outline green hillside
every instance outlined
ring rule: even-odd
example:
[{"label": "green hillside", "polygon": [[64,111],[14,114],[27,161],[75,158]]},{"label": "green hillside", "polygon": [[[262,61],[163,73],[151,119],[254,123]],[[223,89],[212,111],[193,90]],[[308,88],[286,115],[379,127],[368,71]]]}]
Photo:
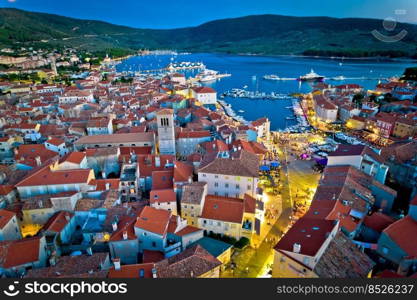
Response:
[{"label": "green hillside", "polygon": [[415,56],[417,52],[417,26],[410,24],[398,24],[397,28],[407,30],[408,34],[402,41],[394,43],[383,43],[372,36],[371,31],[375,29],[388,35],[382,28],[382,21],[374,19],[340,19],[325,17],[294,17],[274,15],[260,15],[212,21],[199,26],[178,29],[164,30],[139,29],[115,25],[100,21],[82,20],[49,14],[28,12],[23,10],[0,8],[0,46],[25,46],[46,47],[69,46],[91,50],[103,50],[109,48],[140,49],[174,49],[184,51],[196,51],[263,54],[295,54],[337,56],[374,56],[378,55],[395,57],[404,56]]}]

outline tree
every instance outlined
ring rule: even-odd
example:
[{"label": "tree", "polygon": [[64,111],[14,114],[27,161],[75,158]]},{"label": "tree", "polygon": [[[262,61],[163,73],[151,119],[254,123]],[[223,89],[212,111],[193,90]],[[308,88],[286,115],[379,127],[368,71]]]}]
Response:
[{"label": "tree", "polygon": [[354,95],[352,100],[355,105],[360,108],[362,107],[362,102],[364,98],[364,95],[360,93]]}]

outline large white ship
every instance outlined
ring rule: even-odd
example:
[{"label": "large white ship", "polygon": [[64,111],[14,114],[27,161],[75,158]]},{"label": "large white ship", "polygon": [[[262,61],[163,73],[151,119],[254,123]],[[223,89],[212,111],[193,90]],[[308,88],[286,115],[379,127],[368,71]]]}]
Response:
[{"label": "large white ship", "polygon": [[305,75],[299,77],[298,80],[303,81],[320,81],[324,80],[325,77],[320,75],[316,73],[315,73],[313,69],[311,69],[311,72]]}]

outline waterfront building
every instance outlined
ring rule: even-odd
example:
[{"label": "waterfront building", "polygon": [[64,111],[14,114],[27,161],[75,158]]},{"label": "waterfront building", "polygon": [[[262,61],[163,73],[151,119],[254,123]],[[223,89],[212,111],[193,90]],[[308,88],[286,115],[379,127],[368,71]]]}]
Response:
[{"label": "waterfront building", "polygon": [[337,119],[338,111],[338,107],[324,96],[325,95],[318,94],[320,95],[314,95],[313,99],[315,115],[316,119],[320,121],[329,123],[330,122],[335,122]]},{"label": "waterfront building", "polygon": [[194,98],[199,102],[204,105],[216,104],[217,102],[217,92],[213,89],[209,87],[202,86],[200,87],[196,87],[192,89],[191,88],[192,94],[192,98]]}]

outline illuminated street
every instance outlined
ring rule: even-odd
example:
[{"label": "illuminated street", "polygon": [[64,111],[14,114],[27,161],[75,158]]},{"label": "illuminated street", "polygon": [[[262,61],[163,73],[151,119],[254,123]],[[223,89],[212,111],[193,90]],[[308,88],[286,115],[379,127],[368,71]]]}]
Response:
[{"label": "illuminated street", "polygon": [[[298,218],[300,213],[304,213],[312,199],[321,174],[313,171],[312,167],[315,163],[314,161],[297,159],[295,154],[291,149],[285,150],[289,147],[275,144],[267,143],[269,150],[276,149],[281,164],[279,192],[278,196],[270,195],[267,196],[267,209],[274,209],[280,211],[279,216],[271,221],[271,226],[268,222],[264,222],[259,239],[255,239],[252,247],[248,246],[242,250],[235,250],[232,260],[235,265],[234,271],[229,267],[226,271],[222,273],[222,277],[238,277],[236,278],[266,277],[273,261],[273,248],[277,242],[288,229],[290,224],[296,215]],[[308,134],[301,136],[292,136],[291,139],[300,143],[317,140],[317,136]],[[293,209],[294,203],[299,205],[299,210],[294,212]]]}]

